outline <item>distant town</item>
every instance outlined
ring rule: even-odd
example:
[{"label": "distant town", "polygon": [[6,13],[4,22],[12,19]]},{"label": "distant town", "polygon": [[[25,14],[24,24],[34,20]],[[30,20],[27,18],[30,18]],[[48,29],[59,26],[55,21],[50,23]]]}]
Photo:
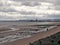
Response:
[{"label": "distant town", "polygon": [[60,19],[43,19],[39,20],[37,19],[35,20],[0,20],[3,22],[60,22]]}]

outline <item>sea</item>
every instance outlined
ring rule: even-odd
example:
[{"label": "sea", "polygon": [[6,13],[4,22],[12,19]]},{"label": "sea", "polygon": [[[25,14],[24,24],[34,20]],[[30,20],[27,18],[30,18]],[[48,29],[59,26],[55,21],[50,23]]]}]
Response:
[{"label": "sea", "polygon": [[0,26],[3,25],[45,25],[45,24],[49,25],[53,24],[56,25],[60,25],[60,22],[20,22],[14,21],[15,22],[10,21],[12,22],[8,21],[4,22],[6,21],[0,21]]}]

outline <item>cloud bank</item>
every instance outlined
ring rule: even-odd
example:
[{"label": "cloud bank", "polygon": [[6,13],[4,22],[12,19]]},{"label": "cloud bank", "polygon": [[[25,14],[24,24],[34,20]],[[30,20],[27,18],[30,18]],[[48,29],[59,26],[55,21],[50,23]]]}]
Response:
[{"label": "cloud bank", "polygon": [[59,4],[60,0],[1,0],[0,3],[0,20],[25,20],[36,19],[36,18],[40,20],[41,19],[60,19],[59,16],[60,18],[60,2]]}]

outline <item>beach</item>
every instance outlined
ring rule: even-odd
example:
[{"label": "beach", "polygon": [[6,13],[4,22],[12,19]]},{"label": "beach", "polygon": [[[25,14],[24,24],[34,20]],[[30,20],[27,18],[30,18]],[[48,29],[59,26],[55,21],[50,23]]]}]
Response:
[{"label": "beach", "polygon": [[[40,22],[41,23],[37,22],[26,22],[28,23],[24,22],[23,23],[21,22],[4,22],[2,23],[1,21],[0,25],[1,23],[0,28],[0,45],[25,45],[26,43],[26,45],[30,43],[31,42],[32,43],[39,39],[41,39],[47,37],[56,33],[60,31],[60,29],[59,31],[60,27],[58,26],[60,23],[60,22],[44,22],[46,23],[42,22],[44,23]],[[56,28],[56,29],[55,30],[55,28]],[[48,29],[48,30],[47,31],[47,29]],[[23,43],[22,44],[22,42],[23,42]]]}]

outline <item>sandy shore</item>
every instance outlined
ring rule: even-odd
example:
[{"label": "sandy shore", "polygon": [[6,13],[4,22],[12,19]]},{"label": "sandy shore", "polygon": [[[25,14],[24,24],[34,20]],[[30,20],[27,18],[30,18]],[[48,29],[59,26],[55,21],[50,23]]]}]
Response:
[{"label": "sandy shore", "polygon": [[[5,23],[3,23],[3,25],[0,25],[0,45],[29,45],[29,43],[32,43],[40,39],[48,37],[48,36],[52,35],[60,31],[60,26],[57,26],[58,25],[60,24],[60,22],[48,22],[47,23],[45,22],[43,23],[42,22],[40,23],[39,22],[37,23],[37,22],[30,22],[31,23],[27,22],[27,23],[25,23],[23,22],[23,23],[17,23],[17,24],[14,24],[14,22],[10,25],[10,22],[9,23],[7,22],[7,23],[5,22]],[[47,31],[47,27],[49,30]],[[55,27],[56,25],[57,27]],[[52,28],[52,27],[54,27]],[[24,42],[22,43],[22,42]],[[8,23],[8,24],[7,23]]]},{"label": "sandy shore", "polygon": [[40,32],[41,29],[44,29],[48,26],[41,26],[35,25],[37,26],[31,25],[27,25],[23,26],[17,25],[14,25],[10,26],[0,26],[0,44],[3,43],[5,43],[15,41],[19,39],[27,38],[30,37],[35,34],[39,32]]},{"label": "sandy shore", "polygon": [[[47,37],[56,33],[60,31],[60,26],[57,27],[49,30],[50,31],[41,32],[36,34],[31,37],[26,38],[17,40],[16,41],[4,43],[0,44],[1,45],[29,45],[30,41],[32,43],[37,40]],[[27,26],[27,28],[30,27],[28,28],[33,28],[31,26]],[[36,26],[32,26],[35,28],[36,28]],[[20,26],[19,30],[21,28]],[[8,34],[7,32],[6,34]],[[25,29],[25,26],[24,27]],[[37,27],[38,27],[38,26],[37,25]],[[15,30],[15,32],[16,32],[16,31]],[[11,31],[11,33],[12,33],[12,32]],[[23,42],[23,43],[22,44],[22,42]]]}]

